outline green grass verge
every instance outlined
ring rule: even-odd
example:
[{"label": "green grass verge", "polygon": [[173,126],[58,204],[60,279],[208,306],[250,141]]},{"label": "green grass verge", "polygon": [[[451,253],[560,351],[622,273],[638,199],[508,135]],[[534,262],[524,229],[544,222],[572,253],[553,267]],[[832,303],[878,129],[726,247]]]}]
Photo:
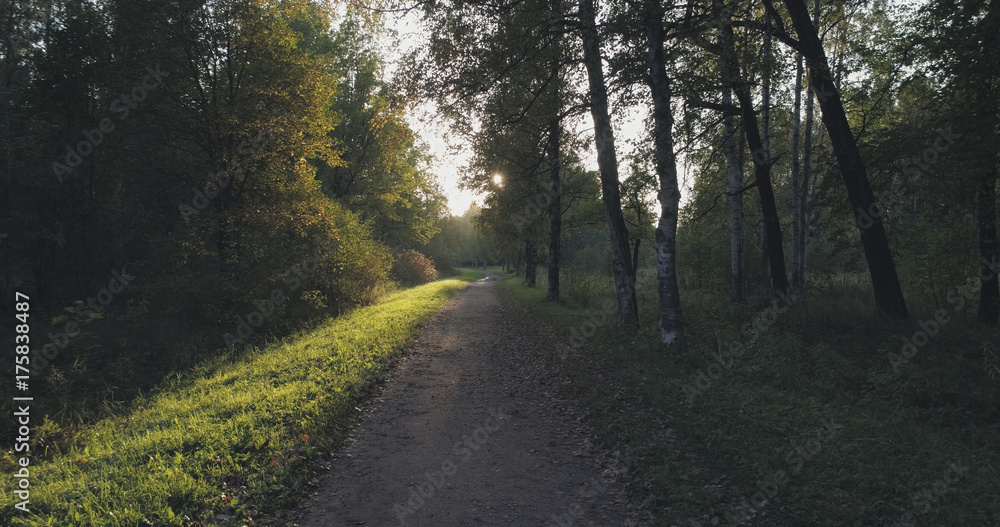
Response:
[{"label": "green grass verge", "polygon": [[[521,304],[560,335],[550,345],[552,360],[560,362],[573,382],[569,390],[589,411],[592,426],[605,447],[627,453],[631,461],[630,488],[639,501],[650,494],[657,525],[940,526],[1000,526],[1000,484],[1000,383],[986,374],[982,348],[998,341],[997,332],[956,321],[895,373],[885,355],[900,351],[900,334],[912,336],[918,321],[877,327],[835,300],[815,298],[808,307],[796,305],[761,330],[751,345],[741,331],[744,324],[762,316],[762,308],[730,306],[725,298],[706,292],[683,297],[688,345],[683,352],[666,353],[657,345],[655,281],[640,276],[641,332],[627,335],[613,327],[614,312],[608,313],[596,301],[547,303],[544,284],[529,290],[515,278],[501,283],[501,298]],[[709,370],[720,344],[725,345],[741,341],[748,349],[728,367]],[[697,386],[700,372],[713,375],[693,399],[685,395],[685,386]],[[567,287],[563,297],[592,297]],[[582,342],[580,349],[567,352],[564,344]],[[603,298],[611,298],[610,283],[602,284]],[[582,283],[583,278],[568,276],[564,283]],[[836,424],[834,431],[825,430],[826,423]]]},{"label": "green grass verge", "polygon": [[[73,448],[31,467],[29,515],[12,507],[20,500],[11,492],[13,485],[4,485],[1,491],[5,505],[0,515],[0,525],[60,526],[215,525],[223,514],[237,525],[252,525],[260,513],[291,505],[304,494],[313,460],[332,449],[359,413],[355,406],[386,378],[405,346],[449,298],[482,274],[464,270],[459,276],[394,293],[376,305],[362,308],[254,353],[235,363],[216,363],[197,369],[146,400],[138,401],[128,414],[99,422],[81,434]],[[8,452],[5,473],[16,472]]]}]

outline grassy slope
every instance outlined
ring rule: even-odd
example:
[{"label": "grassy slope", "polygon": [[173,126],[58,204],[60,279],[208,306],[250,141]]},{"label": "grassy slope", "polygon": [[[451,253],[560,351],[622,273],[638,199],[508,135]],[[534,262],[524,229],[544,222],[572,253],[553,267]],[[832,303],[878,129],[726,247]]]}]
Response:
[{"label": "grassy slope", "polygon": [[[480,274],[468,271],[459,276],[395,293],[378,304],[358,310],[257,352],[236,363],[207,365],[162,390],[157,396],[137,403],[133,412],[98,423],[79,437],[77,447],[33,467],[29,516],[6,505],[0,512],[0,524],[76,526],[189,525],[194,519],[211,526],[222,514],[246,526],[259,512],[290,504],[310,476],[310,462],[333,445],[357,415],[356,404],[388,375],[403,348],[445,301]],[[7,505],[15,501],[8,484],[0,491]]]},{"label": "grassy slope", "polygon": [[[899,351],[898,335],[911,331],[914,324],[890,328],[858,327],[855,320],[838,320],[831,312],[843,307],[814,302],[811,311],[795,306],[762,331],[754,345],[689,403],[683,389],[711,364],[719,343],[748,340],[738,334],[742,323],[756,318],[762,310],[728,308],[726,299],[692,295],[684,299],[689,347],[684,353],[665,354],[656,346],[655,283],[640,283],[644,329],[636,336],[619,333],[596,300],[589,306],[546,303],[544,285],[532,290],[517,284],[517,279],[502,282],[503,298],[518,302],[555,329],[563,340],[551,343],[554,360],[561,359],[603,442],[630,454],[633,464],[632,490],[640,495],[652,494],[658,525],[858,525],[999,526],[1000,418],[997,381],[984,376],[981,359],[969,356],[977,344],[972,330],[954,325],[895,375],[885,359],[887,351]],[[578,352],[566,352],[563,346],[587,335],[592,326],[597,328]],[[658,420],[672,426],[675,436],[654,425]],[[824,421],[836,424],[835,433],[824,431]],[[997,340],[995,332],[979,338]]]}]

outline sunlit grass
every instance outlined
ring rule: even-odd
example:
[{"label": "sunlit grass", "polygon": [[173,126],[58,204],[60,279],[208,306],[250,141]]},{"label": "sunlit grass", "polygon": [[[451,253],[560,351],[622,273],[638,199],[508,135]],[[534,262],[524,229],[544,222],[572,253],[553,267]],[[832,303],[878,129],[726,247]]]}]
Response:
[{"label": "sunlit grass", "polygon": [[183,378],[146,401],[139,401],[131,413],[97,423],[81,435],[71,450],[31,468],[30,513],[26,515],[10,506],[17,501],[8,484],[0,492],[6,505],[0,515],[2,525],[113,526],[214,524],[213,518],[223,515],[247,525],[262,511],[290,504],[309,478],[309,461],[331,449],[357,415],[356,404],[389,374],[402,349],[447,299],[481,274],[467,270],[456,277],[397,292],[378,304],[361,309],[246,356],[246,360],[203,370],[206,375]]}]

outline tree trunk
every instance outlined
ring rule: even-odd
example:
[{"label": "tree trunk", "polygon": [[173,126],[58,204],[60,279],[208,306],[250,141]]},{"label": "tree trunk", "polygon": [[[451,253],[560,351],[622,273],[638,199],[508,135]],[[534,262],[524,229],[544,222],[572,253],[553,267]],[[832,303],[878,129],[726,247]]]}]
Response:
[{"label": "tree trunk", "polygon": [[595,130],[595,140],[606,220],[609,227],[612,259],[617,300],[617,315],[619,323],[627,328],[636,329],[639,325],[637,303],[635,293],[635,278],[632,272],[627,230],[621,208],[617,158],[614,142],[614,135],[608,108],[608,99],[600,48],[600,39],[597,28],[595,0],[580,0],[579,13],[583,27],[581,32],[584,60],[588,75],[591,113]]},{"label": "tree trunk", "polygon": [[780,220],[777,212],[771,178],[771,161],[763,144],[749,92],[745,87],[738,87],[735,92],[741,107],[743,121],[747,142],[755,169],[755,177],[757,185],[763,222],[772,290],[772,294],[786,294],[788,289],[787,274],[784,259]]},{"label": "tree trunk", "polygon": [[[763,214],[759,199],[756,208],[757,218],[755,229],[757,236],[760,250],[759,254],[760,274],[758,285],[758,294],[760,301],[766,303],[771,297],[771,290],[770,267],[768,261],[766,235],[764,227]],[[747,148],[746,145],[747,140],[745,126],[742,122],[740,127],[739,148],[739,165],[742,171],[746,165],[745,160]]]},{"label": "tree trunk", "polygon": [[[813,24],[803,0],[784,0],[799,39],[799,46],[809,68],[810,85],[819,100],[823,121],[828,132],[857,222],[876,204],[856,140],[852,132],[837,88],[832,78],[826,55],[818,36],[818,30]],[[906,318],[908,314],[888,240],[880,216],[866,221],[871,224],[867,229],[861,229],[861,239],[869,268],[877,308],[882,313],[893,318]]]},{"label": "tree trunk", "polygon": [[[744,250],[743,237],[743,204],[744,200],[742,163],[738,153],[739,147],[733,115],[725,115],[723,119],[724,127],[724,148],[726,160],[729,196],[729,207],[731,271],[730,276],[732,298],[734,302],[740,303],[745,302],[743,254]],[[723,96],[723,104],[732,105],[732,91],[728,81],[724,81]]]},{"label": "tree trunk", "polygon": [[801,261],[800,259],[802,281],[801,294],[805,294],[806,280],[808,265],[807,253],[808,255],[809,234],[813,225],[817,225],[820,212],[815,213],[816,222],[810,222],[808,200],[812,184],[813,168],[814,132],[815,110],[814,93],[807,89],[806,94],[805,125],[803,149],[801,193],[799,197],[799,205],[803,211],[801,220],[803,223],[801,235]]},{"label": "tree trunk", "polygon": [[671,347],[683,345],[683,323],[679,291],[676,276],[676,242],[680,195],[672,134],[673,120],[671,109],[671,83],[666,70],[663,48],[665,36],[662,7],[659,0],[644,0],[649,74],[647,81],[650,88],[653,105],[654,139],[656,166],[659,183],[658,199],[661,205],[661,211],[655,234],[659,306],[659,326],[661,343]]},{"label": "tree trunk", "polygon": [[[554,81],[552,88],[552,119],[549,124],[548,155],[550,167],[550,197],[548,210],[550,227],[548,273],[548,288],[547,297],[549,301],[558,301],[560,296],[561,234],[562,223],[561,190],[561,156],[562,124],[559,116],[561,112],[561,61],[557,58],[552,61],[551,65]],[[554,19],[563,16],[562,0],[553,0],[551,8],[551,14]],[[561,49],[562,37],[558,35],[556,49]]]},{"label": "tree trunk", "polygon": [[637,277],[638,268],[639,264],[639,255],[641,242],[641,238],[636,238],[632,250],[633,275]]},{"label": "tree trunk", "polygon": [[561,213],[560,146],[561,125],[558,116],[551,121],[548,148],[548,154],[550,166],[550,199],[548,212],[550,221],[548,280],[548,293],[547,297],[549,301],[559,301],[559,295],[561,220]]},{"label": "tree trunk", "polygon": [[[815,112],[814,96],[813,91],[806,89],[806,114],[805,133],[800,190],[797,206],[801,212],[800,221],[800,232],[797,242],[800,248],[799,261],[799,274],[801,282],[797,287],[801,295],[806,295],[807,262],[807,258],[810,233],[818,223],[819,218],[823,212],[819,211],[814,215],[815,221],[811,222],[809,218],[809,207],[808,207],[812,176],[813,143],[814,139],[813,135]],[[815,0],[813,18],[814,26],[819,28],[821,8],[821,0]],[[803,59],[801,54],[796,54],[800,63]]]},{"label": "tree trunk", "polygon": [[761,302],[766,303],[770,300],[772,292],[771,282],[771,268],[769,262],[767,237],[762,206],[758,201],[757,210],[757,228],[758,242],[760,249],[760,265],[761,271],[759,284],[759,298]]},{"label": "tree trunk", "polygon": [[[747,83],[743,82],[735,47],[731,21],[726,13],[719,13],[723,18],[721,22],[720,40],[723,56],[723,65],[728,77],[734,83],[732,87],[740,106],[743,128],[754,166],[765,235],[764,239],[773,294],[785,294],[788,288],[787,275],[784,259],[780,222],[777,212],[771,180],[771,161],[768,148],[760,131]],[[766,88],[764,100],[769,103],[769,88]],[[765,87],[770,84],[767,80]]]},{"label": "tree trunk", "polygon": [[[767,268],[772,288],[764,288],[762,297],[766,301],[770,299],[770,295],[787,290],[787,280],[780,229],[780,219],[777,214],[770,174],[771,170],[770,109],[771,105],[772,37],[769,33],[764,33],[762,49],[762,73],[760,127],[760,143],[764,161],[767,165],[766,189],[760,186],[760,179],[758,179],[758,190],[771,195],[768,199],[761,193],[760,208],[761,218],[763,225],[764,239],[762,245],[767,261]],[[780,269],[775,267],[774,260],[775,250],[780,256],[781,262]],[[770,24],[770,14],[765,12],[765,24]],[[776,271],[782,274],[780,281],[775,279]],[[773,216],[769,216],[769,209],[773,209]],[[755,164],[755,179],[758,173]],[[773,229],[777,225],[777,232]],[[780,284],[786,284],[783,288]]]},{"label": "tree trunk", "polygon": [[525,241],[524,255],[526,264],[525,273],[525,284],[529,287],[535,287],[536,283],[537,257],[537,247],[535,241],[530,239]]},{"label": "tree trunk", "polygon": [[980,270],[980,297],[978,311],[978,318],[981,323],[996,324],[1000,321],[1000,282],[997,277],[1000,270],[997,265],[998,259],[997,206],[996,195],[997,173],[994,171],[982,179],[978,192],[977,218],[981,261]]},{"label": "tree trunk", "polygon": [[[771,101],[772,39],[770,33],[765,32],[763,39],[762,67],[761,106],[761,142],[766,159],[770,162],[771,156],[770,125],[771,125],[770,113]],[[765,13],[765,24],[770,24],[770,15]]]},{"label": "tree trunk", "polygon": [[802,291],[804,279],[803,273],[804,247],[802,243],[805,224],[802,220],[806,212],[800,199],[802,188],[800,165],[801,103],[803,68],[803,60],[800,54],[796,56],[796,78],[794,87],[793,122],[791,150],[791,171],[793,244],[792,267],[792,286],[795,290]]}]

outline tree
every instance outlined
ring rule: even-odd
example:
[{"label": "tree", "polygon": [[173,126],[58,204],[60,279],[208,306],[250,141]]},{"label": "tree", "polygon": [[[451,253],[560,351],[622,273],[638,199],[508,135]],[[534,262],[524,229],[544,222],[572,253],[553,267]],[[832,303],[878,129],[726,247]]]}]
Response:
[{"label": "tree", "polygon": [[680,196],[674,147],[673,132],[674,121],[671,108],[672,88],[664,57],[664,44],[666,33],[663,24],[664,13],[660,0],[644,0],[642,9],[646,27],[647,58],[649,71],[647,82],[651,93],[654,128],[653,135],[658,183],[658,199],[661,205],[656,231],[657,274],[658,284],[660,342],[668,346],[681,346],[683,342],[683,321],[676,272],[676,243]]},{"label": "tree", "polygon": [[[433,99],[454,124],[452,129],[484,146],[477,151],[491,161],[480,163],[481,172],[468,177],[482,181],[467,183],[492,191],[489,182],[493,172],[489,165],[497,159],[496,136],[507,135],[510,128],[534,138],[531,145],[518,139],[518,149],[506,148],[507,153],[516,151],[537,163],[528,169],[523,165],[506,174],[508,178],[536,178],[539,167],[547,169],[548,181],[544,195],[521,196],[535,203],[540,212],[547,212],[549,220],[548,232],[549,300],[559,299],[561,173],[566,150],[563,130],[567,119],[579,112],[579,106],[574,104],[574,94],[563,80],[567,66],[575,62],[572,49],[563,38],[563,3],[559,0],[482,5],[478,4],[448,3],[425,9],[425,19],[433,26],[431,46],[410,59],[408,82],[414,91]],[[525,233],[524,246],[530,282],[537,256],[537,241],[534,233]],[[499,201],[488,201],[486,209],[501,206]],[[520,223],[533,227],[535,218]],[[546,132],[545,138],[538,135],[538,129]]]},{"label": "tree", "polygon": [[[765,0],[767,7],[778,25],[775,34],[804,57],[809,69],[810,87],[818,98],[826,126],[856,220],[861,224],[864,214],[875,206],[875,201],[858,145],[849,123],[821,41],[803,0],[783,0],[798,38],[794,40],[784,31],[782,22],[770,0]],[[876,217],[869,227],[861,230],[861,240],[868,265],[877,307],[880,312],[890,317],[905,318],[908,314],[889,244],[881,218]]]},{"label": "tree", "polygon": [[1000,58],[993,42],[1000,27],[1000,9],[995,2],[962,1],[949,2],[935,0],[923,8],[922,16],[917,25],[918,41],[930,62],[930,68],[941,75],[946,94],[940,102],[953,110],[944,118],[969,147],[965,149],[962,165],[972,176],[961,179],[974,200],[979,260],[978,264],[980,288],[978,318],[982,323],[997,324],[1000,320],[1000,270],[997,266],[998,251],[997,194],[998,173],[1000,165],[995,154],[1000,147],[997,131],[1000,126],[1000,108],[997,70],[1000,66]]},{"label": "tree", "polygon": [[[792,183],[793,233],[792,286],[803,295],[806,289],[807,257],[807,235],[810,227],[808,201],[812,172],[814,109],[814,93],[810,90],[806,91],[805,122],[805,137],[800,159],[801,125],[801,102],[804,70],[803,56],[796,52],[796,78],[794,88],[794,96],[795,102],[793,110],[794,126],[792,144]],[[816,0],[814,7],[813,24],[819,28],[820,12],[820,0]]]},{"label": "tree", "polygon": [[[730,277],[731,295],[734,302],[741,303],[745,300],[744,271],[744,236],[743,232],[744,210],[743,206],[744,196],[744,187],[743,164],[739,155],[740,150],[739,139],[734,121],[734,115],[727,113],[723,117],[723,145],[726,161],[729,209],[730,243]],[[723,79],[723,86],[722,105],[727,106],[732,105],[732,88],[730,79]]]},{"label": "tree", "polygon": [[579,11],[584,64],[587,69],[591,115],[594,123],[595,140],[605,213],[610,234],[611,248],[617,303],[617,315],[619,323],[625,327],[635,329],[639,324],[635,285],[628,245],[628,234],[622,213],[618,175],[618,165],[613,129],[608,109],[607,89],[603,70],[600,35],[597,27],[596,0],[579,0]]},{"label": "tree", "polygon": [[724,8],[719,8],[719,15],[722,19],[720,23],[720,38],[719,45],[722,58],[722,65],[728,72],[725,76],[733,81],[732,88],[738,102],[747,144],[751,155],[763,219],[766,245],[772,290],[774,294],[783,294],[787,292],[788,284],[784,256],[780,222],[776,206],[771,179],[771,162],[769,136],[759,126],[754,105],[737,56],[731,17],[731,12]]},{"label": "tree", "polygon": [[338,27],[331,44],[337,58],[335,66],[340,78],[330,109],[337,112],[338,122],[328,135],[341,153],[333,164],[317,160],[317,177],[323,184],[324,192],[358,214],[363,221],[371,226],[377,238],[385,244],[395,247],[409,247],[425,243],[435,232],[434,219],[442,213],[443,199],[427,171],[428,156],[416,142],[416,137],[405,120],[405,100],[381,79],[384,63],[374,50],[370,32],[375,28],[363,28],[357,17],[349,16]]},{"label": "tree", "polygon": [[[557,53],[548,60],[552,78],[549,126],[546,155],[549,168],[549,203],[548,207],[549,229],[548,273],[547,280],[548,286],[547,297],[548,301],[558,301],[560,296],[561,241],[562,235],[562,184],[561,180],[563,139],[562,120],[563,107],[561,97],[564,64],[563,51],[563,36],[557,33],[555,37],[556,41],[552,49]],[[553,20],[563,16],[563,0],[552,0],[552,7],[550,15]]]},{"label": "tree", "polygon": [[802,106],[801,102],[802,94],[803,64],[802,56],[796,53],[796,74],[794,88],[794,101],[792,113],[793,123],[791,153],[792,225],[793,229],[792,280],[792,287],[799,291],[804,289],[805,278],[804,274],[805,268],[805,221],[806,210],[801,198],[806,192],[800,165],[801,118]]},{"label": "tree", "polygon": [[[557,115],[551,119],[549,127],[549,135],[547,149],[547,159],[549,166],[549,207],[548,211],[549,221],[549,244],[548,283],[547,300],[552,301],[559,301],[561,249],[562,219],[561,163],[561,147],[562,125]],[[553,90],[554,108],[559,109],[558,83]]]}]

